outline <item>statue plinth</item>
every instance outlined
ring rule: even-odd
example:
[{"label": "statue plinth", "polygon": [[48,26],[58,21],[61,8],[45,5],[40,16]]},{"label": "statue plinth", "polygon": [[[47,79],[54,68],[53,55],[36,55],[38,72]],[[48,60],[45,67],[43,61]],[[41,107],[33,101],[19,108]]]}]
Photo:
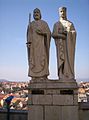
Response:
[{"label": "statue plinth", "polygon": [[29,108],[28,116],[28,120],[78,120],[78,91],[77,93],[78,87],[76,81],[74,79],[70,80],[54,80],[44,79],[42,80],[35,80],[30,81],[29,88],[29,98],[28,102]]}]

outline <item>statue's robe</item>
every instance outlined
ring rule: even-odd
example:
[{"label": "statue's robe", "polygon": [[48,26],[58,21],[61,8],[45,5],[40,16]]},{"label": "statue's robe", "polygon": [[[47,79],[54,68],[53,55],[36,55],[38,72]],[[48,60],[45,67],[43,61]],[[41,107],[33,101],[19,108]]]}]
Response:
[{"label": "statue's robe", "polygon": [[75,51],[76,37],[76,33],[73,23],[71,23],[71,22],[67,20],[62,20],[64,21],[58,21],[58,22],[54,24],[53,32],[52,34],[57,36],[60,32],[61,31],[67,31],[67,35],[66,39],[61,39],[55,38],[54,37],[56,46],[57,54],[57,58],[58,74],[59,78],[66,78],[71,79],[75,77],[74,71],[74,67]]},{"label": "statue's robe", "polygon": [[[42,20],[37,20],[39,21],[32,21],[29,25],[27,31],[27,43],[30,43],[30,48],[28,48],[28,59],[29,67],[28,76],[33,77],[37,77],[48,76],[49,74],[49,51],[50,45],[51,33],[47,23],[46,22]],[[39,29],[41,29],[45,34],[46,32],[46,36],[42,35],[39,35],[36,31]]]}]

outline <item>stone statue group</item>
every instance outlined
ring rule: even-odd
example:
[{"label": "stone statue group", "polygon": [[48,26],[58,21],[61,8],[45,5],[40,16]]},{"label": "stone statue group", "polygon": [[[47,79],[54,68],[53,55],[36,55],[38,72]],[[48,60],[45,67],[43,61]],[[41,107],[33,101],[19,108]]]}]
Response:
[{"label": "stone statue group", "polygon": [[49,52],[51,36],[54,38],[56,47],[57,57],[57,61],[58,75],[59,79],[74,79],[74,64],[75,50],[76,36],[76,32],[73,23],[68,20],[67,21],[67,17],[66,13],[67,9],[64,7],[60,7],[59,10],[60,17],[59,21],[54,24],[53,30],[52,34],[47,23],[43,20],[41,20],[42,16],[41,17],[41,12],[38,8],[34,9],[33,14],[34,21],[29,21],[29,24],[27,30],[27,42],[28,58],[29,68],[28,72],[28,76],[30,76],[33,80],[38,79],[46,79],[49,74]]}]

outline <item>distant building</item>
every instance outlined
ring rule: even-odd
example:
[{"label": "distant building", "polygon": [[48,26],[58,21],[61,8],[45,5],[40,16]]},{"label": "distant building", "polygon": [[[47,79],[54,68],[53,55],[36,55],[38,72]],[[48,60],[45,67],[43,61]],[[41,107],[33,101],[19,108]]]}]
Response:
[{"label": "distant building", "polygon": [[80,88],[78,90],[78,102],[87,102],[87,96],[85,90],[81,85]]}]

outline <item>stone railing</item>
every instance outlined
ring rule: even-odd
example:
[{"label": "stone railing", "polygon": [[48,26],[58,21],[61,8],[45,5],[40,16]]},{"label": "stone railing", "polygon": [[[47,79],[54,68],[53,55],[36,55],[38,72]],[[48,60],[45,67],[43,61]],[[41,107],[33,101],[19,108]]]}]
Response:
[{"label": "stone railing", "polygon": [[[27,111],[23,110],[10,110],[10,120],[27,120]],[[7,110],[3,109],[0,109],[0,120],[7,120]]]},{"label": "stone railing", "polygon": [[80,103],[79,104],[79,120],[89,120],[89,102],[84,102],[86,103],[82,102]]},{"label": "stone railing", "polygon": [[[27,114],[28,116],[28,111],[26,110],[10,110],[10,120],[27,120],[28,119]],[[89,102],[85,103],[81,103],[83,102],[79,103],[79,120],[89,120]],[[7,111],[4,109],[0,109],[0,120],[7,120]]]}]

